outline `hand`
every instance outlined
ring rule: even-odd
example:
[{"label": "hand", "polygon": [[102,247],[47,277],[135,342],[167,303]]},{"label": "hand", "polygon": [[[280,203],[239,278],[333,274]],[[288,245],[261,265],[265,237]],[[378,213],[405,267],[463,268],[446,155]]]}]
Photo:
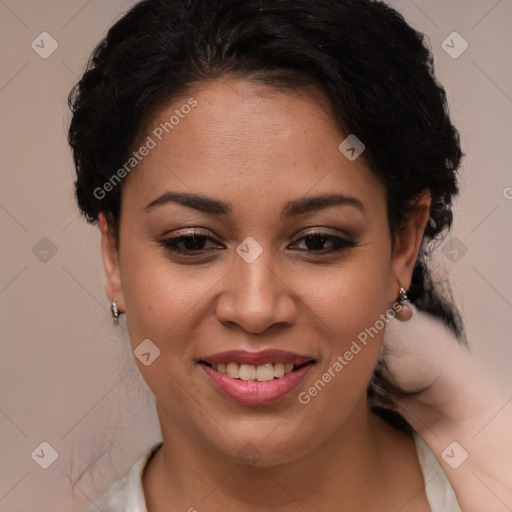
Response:
[{"label": "hand", "polygon": [[[396,409],[428,443],[454,488],[459,504],[464,512],[503,512],[512,510],[512,391],[506,389],[487,371],[477,362],[470,352],[440,320],[410,305],[414,316],[407,322],[393,320],[388,324],[383,351],[390,378],[404,390],[411,391],[425,390],[412,397],[398,398]],[[454,440],[470,455],[457,469],[453,469],[442,457],[442,453]]]}]

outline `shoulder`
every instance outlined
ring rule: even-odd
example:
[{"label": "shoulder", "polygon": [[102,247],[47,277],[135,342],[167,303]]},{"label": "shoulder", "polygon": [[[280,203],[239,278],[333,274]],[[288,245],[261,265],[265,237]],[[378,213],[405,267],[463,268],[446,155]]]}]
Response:
[{"label": "shoulder", "polygon": [[458,504],[455,493],[446,475],[426,441],[419,435],[419,434],[413,433],[419,461],[423,473],[425,485],[425,490],[432,512],[462,512]]},{"label": "shoulder", "polygon": [[163,444],[160,442],[152,447],[140,458],[134,463],[128,474],[116,480],[109,488],[106,493],[91,505],[85,512],[98,512],[99,509],[103,512],[147,512],[142,484],[142,475],[146,465],[149,460],[160,447]]}]

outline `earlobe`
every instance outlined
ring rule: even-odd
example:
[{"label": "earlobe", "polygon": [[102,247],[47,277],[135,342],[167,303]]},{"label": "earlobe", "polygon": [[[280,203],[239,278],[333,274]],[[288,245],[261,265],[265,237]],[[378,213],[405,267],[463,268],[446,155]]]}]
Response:
[{"label": "earlobe", "polygon": [[122,285],[120,273],[118,252],[112,230],[104,213],[98,214],[98,221],[101,234],[101,250],[105,279],[105,291],[110,302],[116,299],[117,306],[121,313],[125,311],[124,299],[122,291]]},{"label": "earlobe", "polygon": [[395,284],[392,283],[392,290],[395,294],[393,300],[397,298],[401,285],[406,291],[410,286],[414,267],[422,244],[424,231],[430,216],[431,195],[429,190],[424,190],[414,202],[414,205],[407,219],[396,233],[392,264],[392,273],[395,279]]}]

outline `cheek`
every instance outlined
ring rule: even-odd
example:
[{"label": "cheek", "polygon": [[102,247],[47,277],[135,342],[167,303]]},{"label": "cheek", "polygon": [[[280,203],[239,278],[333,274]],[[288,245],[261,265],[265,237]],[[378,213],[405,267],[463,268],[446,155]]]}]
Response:
[{"label": "cheek", "polygon": [[[306,430],[314,427],[316,417],[322,417],[322,430],[328,433],[347,420],[358,403],[366,400],[367,387],[375,368],[382,345],[386,323],[379,317],[386,312],[387,304],[383,298],[377,299],[375,289],[369,288],[373,293],[366,295],[363,287],[356,287],[361,293],[354,295],[343,295],[343,299],[349,301],[345,303],[340,301],[332,313],[333,317],[337,313],[337,319],[329,325],[331,333],[331,342],[309,382],[298,391],[297,401],[304,406],[307,413],[304,419],[304,426]],[[385,286],[381,286],[384,294],[380,297],[385,297]]]},{"label": "cheek", "polygon": [[197,315],[205,314],[205,304],[214,286],[223,276],[221,267],[203,267],[172,264],[164,259],[159,250],[152,249],[146,251],[140,250],[126,255],[122,269],[123,291],[126,306],[128,327],[133,346],[140,339],[150,338],[167,352],[177,352],[183,355],[190,343],[186,343],[190,338],[190,330],[185,334],[190,325],[190,319],[194,316],[194,324],[198,327]]},{"label": "cheek", "polygon": [[[384,250],[376,250],[379,246],[387,248],[384,240],[382,243],[359,253],[357,258],[336,269],[317,282],[316,292],[309,295],[310,305],[321,320],[320,325],[329,341],[324,357],[317,370],[315,389],[304,390],[311,396],[322,392],[323,398],[317,400],[318,405],[332,402],[350,408],[361,394],[365,392],[367,383],[373,373],[380,351],[387,323],[385,313],[391,306],[388,300],[389,293],[390,261]],[[342,411],[339,409],[331,412],[336,415]]]},{"label": "cheek", "polygon": [[122,271],[123,291],[127,313],[126,317],[131,345],[136,357],[139,347],[144,340],[150,340],[157,348],[158,357],[149,365],[135,357],[136,363],[143,378],[159,402],[166,405],[166,410],[179,417],[179,412],[194,408],[196,403],[190,396],[201,396],[195,388],[195,380],[191,377],[196,369],[193,361],[196,356],[194,339],[207,338],[213,316],[205,306],[212,289],[222,276],[220,270],[177,265],[171,264],[154,247],[150,250],[137,250],[124,255]]},{"label": "cheek", "polygon": [[348,259],[338,266],[330,268],[325,268],[309,275],[304,273],[301,296],[310,309],[314,311],[330,330],[330,337],[335,337],[342,347],[349,340],[354,339],[364,329],[373,325],[379,317],[390,306],[388,302],[390,270],[390,262],[386,255],[375,246],[359,252],[352,258]]}]

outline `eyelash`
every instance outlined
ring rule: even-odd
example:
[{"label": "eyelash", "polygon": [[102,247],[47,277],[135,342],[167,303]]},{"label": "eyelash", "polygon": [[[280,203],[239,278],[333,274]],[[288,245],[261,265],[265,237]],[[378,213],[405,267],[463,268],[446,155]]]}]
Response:
[{"label": "eyelash", "polygon": [[[321,255],[327,255],[339,252],[345,249],[358,247],[358,243],[347,238],[343,238],[324,233],[311,232],[305,234],[294,243],[306,239],[327,240],[333,244],[333,247],[327,251],[316,251],[312,249],[300,249],[301,252],[311,251],[312,252]],[[196,255],[203,254],[206,252],[213,252],[213,250],[188,250],[178,247],[178,244],[184,241],[188,242],[192,240],[204,239],[216,241],[213,238],[206,235],[192,233],[189,235],[184,235],[163,239],[160,243],[167,250],[171,252],[183,255]]]}]

